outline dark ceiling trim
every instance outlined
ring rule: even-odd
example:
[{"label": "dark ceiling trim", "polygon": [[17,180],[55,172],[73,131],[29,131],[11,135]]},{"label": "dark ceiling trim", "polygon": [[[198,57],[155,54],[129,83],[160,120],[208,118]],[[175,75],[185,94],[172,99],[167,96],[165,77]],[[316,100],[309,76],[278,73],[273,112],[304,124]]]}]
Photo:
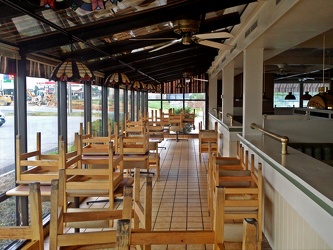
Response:
[{"label": "dark ceiling trim", "polygon": [[[18,42],[19,46],[28,54],[34,52],[38,52],[46,56],[49,48],[67,45],[71,42],[80,42],[85,44],[89,48],[75,52],[69,53],[71,57],[93,63],[103,58],[108,60],[101,60],[104,65],[100,64],[101,68],[95,69],[107,73],[110,69],[121,68],[125,68],[129,72],[133,72],[151,80],[157,83],[161,81],[141,70],[146,68],[144,63],[133,61],[123,61],[122,57],[115,57],[114,54],[128,53],[133,49],[141,47],[145,47],[156,43],[156,41],[131,41],[127,40],[113,43],[102,46],[96,46],[87,40],[104,36],[111,37],[112,34],[147,26],[163,22],[170,21],[170,15],[174,20],[184,18],[204,18],[204,14],[208,12],[217,11],[236,6],[257,1],[255,0],[212,0],[208,1],[204,0],[187,0],[179,1],[167,5],[128,14],[123,16],[111,17],[110,18],[69,28],[62,28],[38,15],[31,10],[22,8],[19,2],[12,3],[10,0],[0,0],[2,2],[14,8],[23,13],[31,16],[45,25],[47,25],[57,30],[56,32],[31,37]],[[240,23],[240,18],[239,13],[230,13],[219,17],[206,20],[201,23],[200,33],[204,33],[216,29],[226,28]],[[195,64],[206,65],[206,59],[211,61],[213,56],[217,54],[217,50],[215,48],[212,56],[202,55],[200,59],[193,58],[189,59],[191,62],[179,60],[179,67],[194,66]],[[168,50],[164,49],[156,53],[151,53],[148,57],[153,59],[146,61],[158,68],[160,63],[164,64],[158,58],[168,60],[172,57],[165,56]],[[162,35],[173,37],[177,35],[170,31],[158,34],[153,34],[162,37]],[[65,60],[69,54],[65,53],[60,57],[53,57],[59,59]],[[171,46],[174,49],[181,49],[184,45],[180,44]],[[104,64],[109,61],[109,67]],[[153,71],[158,73],[159,69]],[[201,71],[204,66],[200,66]],[[157,76],[161,74],[153,74]]]},{"label": "dark ceiling trim", "polygon": [[[50,34],[46,34],[32,37],[28,40],[19,42],[19,46],[28,47],[28,53],[44,50],[51,47],[53,43],[59,46],[68,44],[68,34],[72,35],[74,41],[80,41],[90,39],[92,39],[92,34],[96,37],[100,37],[134,29],[150,25],[170,21],[170,15],[176,20],[178,16],[184,16],[184,13],[188,13],[188,9],[199,9],[201,14],[205,13],[205,8],[202,8],[202,3],[208,1],[198,0],[193,0],[191,1],[183,2],[175,4],[158,7],[135,13],[131,13],[120,17],[111,17],[107,19],[88,24],[77,26],[66,29],[68,33],[63,36],[59,36],[59,32],[54,32]],[[232,5],[233,0],[226,1],[216,0],[210,2],[209,11],[217,11],[226,8],[220,6],[236,6],[239,4]],[[225,21],[228,26],[238,24],[240,21],[239,15],[235,13],[234,14],[226,15],[223,22],[221,18],[220,26]],[[234,1],[245,3],[252,2],[255,0],[243,0],[241,1]],[[35,43],[30,43],[32,38]],[[3,1],[10,1],[8,0],[0,0]],[[221,4],[222,1],[225,4]],[[203,23],[203,29],[205,26]]]},{"label": "dark ceiling trim", "polygon": [[[149,64],[153,64],[160,60],[173,60],[181,58],[195,55],[196,53],[200,53],[203,57],[208,50],[217,55],[217,50],[213,49],[209,47],[199,45],[195,46],[189,46],[189,47],[181,45],[174,45],[161,51],[152,53],[145,51],[129,54],[119,57],[120,60],[125,62],[134,66],[137,63]],[[93,70],[97,70],[101,68],[107,68],[112,70],[112,67],[115,68],[119,66],[110,59],[108,60],[103,60],[99,62],[93,62],[86,64],[89,68]]]},{"label": "dark ceiling trim", "polygon": [[[200,65],[205,61],[209,61],[209,65],[216,55],[217,55],[218,51],[209,47],[201,46],[200,45],[189,49],[179,51],[176,47],[173,52],[168,53],[158,56],[146,59],[143,55],[134,59],[133,57],[129,60],[122,58],[121,59],[126,61],[135,68],[136,68],[149,74],[148,71],[150,72],[152,67],[167,71],[169,70],[166,64],[171,64],[178,65],[178,67],[181,67],[188,62],[194,61],[195,65]],[[119,71],[122,72],[126,71],[126,68],[120,65],[114,65],[110,67],[106,67],[104,62],[104,71],[107,76],[113,72]],[[208,67],[204,69],[202,73],[206,72]],[[182,77],[181,73],[177,78]],[[154,74],[150,75],[155,78]],[[167,80],[172,80],[171,78]]]}]

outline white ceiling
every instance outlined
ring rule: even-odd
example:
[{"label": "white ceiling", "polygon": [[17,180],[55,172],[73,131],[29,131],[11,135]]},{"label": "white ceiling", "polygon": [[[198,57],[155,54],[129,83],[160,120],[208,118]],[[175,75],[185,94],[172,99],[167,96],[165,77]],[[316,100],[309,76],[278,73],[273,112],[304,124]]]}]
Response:
[{"label": "white ceiling", "polygon": [[[279,72],[278,64],[287,64],[288,78],[292,75],[305,74],[327,68],[332,68],[331,64],[333,64],[331,59],[333,52],[333,21],[332,17],[333,1],[323,0],[305,0],[301,1],[293,0],[282,0],[277,6],[275,0],[269,0],[251,4],[254,6],[248,16],[248,22],[242,22],[244,27],[238,27],[235,41],[230,42],[237,45],[236,53],[220,52],[219,56],[215,61],[210,69],[211,73],[216,71],[217,66],[225,56],[224,64],[220,65],[221,68],[230,61],[234,60],[236,69],[235,74],[242,72],[243,58],[242,52],[244,48],[251,47],[264,48],[264,63],[266,72],[275,73]],[[244,40],[244,34],[255,21],[257,22],[257,28]],[[326,56],[323,58],[323,51]],[[218,74],[220,79],[222,74]]]}]

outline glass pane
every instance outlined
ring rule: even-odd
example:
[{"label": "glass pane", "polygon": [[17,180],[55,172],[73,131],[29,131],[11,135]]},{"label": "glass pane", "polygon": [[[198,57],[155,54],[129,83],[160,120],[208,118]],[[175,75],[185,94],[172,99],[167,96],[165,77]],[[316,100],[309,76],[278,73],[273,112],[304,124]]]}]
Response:
[{"label": "glass pane", "polygon": [[133,98],[134,106],[134,117],[132,117],[133,122],[135,120],[137,120],[138,108],[138,100],[139,100],[138,96],[139,96],[137,91],[135,91],[133,92],[134,96],[134,100]]},{"label": "glass pane", "polygon": [[128,102],[127,106],[128,104],[127,111],[128,109],[127,115],[127,119],[131,120],[131,115],[132,107],[131,103],[132,103],[131,97],[132,99],[132,91],[128,90],[127,89],[128,97]]},{"label": "glass pane", "polygon": [[123,127],[125,116],[125,112],[124,114],[125,110],[124,107],[125,103],[124,102],[124,98],[125,90],[123,89],[119,89],[119,123],[120,127]]},{"label": "glass pane", "polygon": [[0,140],[6,143],[0,143],[0,194],[1,194],[15,186],[15,173],[10,171],[15,170],[15,151],[14,118],[14,104],[13,100],[14,90],[14,75],[6,75],[0,74],[0,87],[1,92],[0,99],[0,128],[1,126]]},{"label": "glass pane", "polygon": [[[108,88],[108,122],[111,122],[112,126],[113,125],[115,120],[114,107],[114,88]],[[112,127],[112,134],[114,131],[114,127]]]},{"label": "glass pane", "polygon": [[[300,93],[300,84],[298,83],[275,83],[274,86],[274,104],[273,102],[274,107],[299,107]],[[285,100],[285,97],[289,94],[291,94],[295,96],[295,100]]]},{"label": "glass pane", "polygon": [[102,136],[102,111],[101,113],[102,105],[102,97],[101,90],[102,90],[101,86],[92,86],[92,131],[93,135],[100,136]]},{"label": "glass pane", "polygon": [[74,137],[76,132],[79,132],[80,124],[84,122],[84,85],[82,84],[72,82],[68,82],[67,84],[68,96],[68,110],[67,115],[68,115],[67,119],[68,133],[67,132],[68,140],[68,144],[69,148],[73,146],[74,144]]},{"label": "glass pane", "polygon": [[194,100],[190,101],[185,101],[185,109],[186,113],[191,113],[191,114],[195,112],[195,116],[194,125],[191,129],[191,133],[198,133],[199,131],[199,122],[202,122],[202,124],[205,124],[205,111],[205,101],[197,101]]},{"label": "glass pane", "polygon": [[153,111],[153,116],[157,115],[157,117],[159,117],[161,106],[161,102],[160,100],[152,101],[154,100],[149,100],[148,103],[148,113],[149,117],[152,117],[152,113]]}]

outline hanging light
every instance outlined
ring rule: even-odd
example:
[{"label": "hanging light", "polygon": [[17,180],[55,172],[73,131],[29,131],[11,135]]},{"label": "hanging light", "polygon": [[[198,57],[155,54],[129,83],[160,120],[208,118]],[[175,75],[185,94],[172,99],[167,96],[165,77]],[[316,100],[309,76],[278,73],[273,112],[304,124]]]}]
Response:
[{"label": "hanging light", "polygon": [[88,69],[88,67],[81,62],[77,62],[71,59],[67,59],[67,60],[61,63],[56,66],[51,74],[50,80],[59,81],[63,81],[80,82],[89,81],[93,80],[94,76],[92,72]]},{"label": "hanging light", "polygon": [[185,87],[183,83],[182,82],[178,82],[176,86],[176,89],[183,89]]},{"label": "hanging light", "polygon": [[140,81],[132,81],[132,82],[129,87],[130,90],[143,91],[145,88],[144,83]]},{"label": "hanging light", "polygon": [[116,72],[111,74],[106,78],[105,83],[105,85],[109,87],[119,87],[123,85],[125,86],[129,86],[130,82],[129,78],[123,73]]},{"label": "hanging light", "polygon": [[313,96],[309,94],[309,91],[305,91],[305,95],[304,93],[301,98],[303,100],[310,100],[312,97]]},{"label": "hanging light", "polygon": [[155,93],[156,92],[156,88],[154,84],[150,83],[147,83],[146,86],[147,91],[151,93]]},{"label": "hanging light", "polygon": [[159,84],[155,86],[155,92],[157,93],[161,93],[162,91],[162,86],[163,85]]},{"label": "hanging light", "polygon": [[293,92],[289,92],[287,96],[286,94],[285,100],[296,100],[295,94],[294,96],[292,93]]},{"label": "hanging light", "polygon": [[[292,93],[292,91],[290,92],[285,96],[285,100],[296,100],[295,94],[294,96]],[[291,89],[293,89],[293,84],[291,84]]]}]

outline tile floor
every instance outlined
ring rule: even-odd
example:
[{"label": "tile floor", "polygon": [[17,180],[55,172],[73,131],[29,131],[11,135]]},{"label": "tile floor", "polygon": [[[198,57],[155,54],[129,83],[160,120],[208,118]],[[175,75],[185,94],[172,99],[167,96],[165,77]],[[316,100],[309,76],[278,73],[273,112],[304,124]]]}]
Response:
[{"label": "tile floor", "polygon": [[[202,162],[199,161],[199,142],[197,138],[189,138],[191,139],[178,141],[165,139],[159,146],[166,146],[166,149],[160,149],[161,174],[159,182],[153,175],[153,207],[152,230],[208,230],[212,228],[209,217],[207,202],[207,155],[204,154]],[[160,246],[154,245],[151,249],[169,249],[213,249],[212,245],[167,245]],[[270,249],[269,245],[264,240],[263,245],[263,249]],[[107,205],[105,203],[95,203],[99,206]],[[121,201],[116,203],[121,209]],[[47,249],[47,238],[46,240],[45,249]],[[142,179],[147,175],[143,174]]]}]

